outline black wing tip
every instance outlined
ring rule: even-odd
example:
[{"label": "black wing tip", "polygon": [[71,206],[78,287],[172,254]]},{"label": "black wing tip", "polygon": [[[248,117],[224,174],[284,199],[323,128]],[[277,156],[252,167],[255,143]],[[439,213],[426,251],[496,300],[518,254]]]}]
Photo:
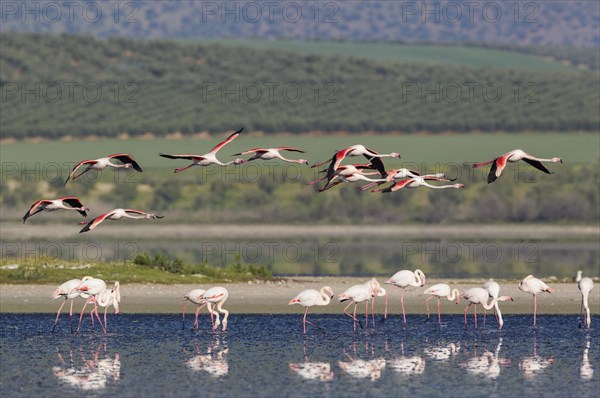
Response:
[{"label": "black wing tip", "polygon": [[241,153],[235,153],[230,156],[240,156],[243,154]]}]

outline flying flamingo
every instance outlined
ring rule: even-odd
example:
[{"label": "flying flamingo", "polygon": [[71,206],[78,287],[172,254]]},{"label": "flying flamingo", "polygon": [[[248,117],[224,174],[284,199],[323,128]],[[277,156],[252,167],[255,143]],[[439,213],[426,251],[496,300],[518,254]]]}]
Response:
[{"label": "flying flamingo", "polygon": [[[589,306],[588,301],[588,297],[589,293],[593,288],[593,280],[588,277],[582,277],[582,272],[580,269],[577,273],[576,281],[578,284],[578,288],[582,295],[581,312],[581,316],[583,319],[583,314],[584,308],[586,313],[585,318],[585,324],[587,329],[589,329],[591,324],[591,318]],[[579,326],[581,329],[581,319],[580,317]]]},{"label": "flying flamingo", "polygon": [[363,156],[373,164],[380,173],[385,173],[385,169],[381,158],[385,157],[400,158],[400,154],[393,152],[389,154],[381,154],[362,145],[358,144],[343,149],[339,151],[337,151],[331,159],[311,165],[312,168],[320,166],[330,162],[329,168],[337,169],[345,157],[358,156]]},{"label": "flying flamingo", "polygon": [[[373,179],[366,176],[380,173],[376,172],[364,172],[351,165],[346,166],[339,166],[334,172],[333,176],[329,180],[326,185],[322,188],[317,190],[318,192],[322,192],[339,184],[343,182],[355,182],[359,181],[378,182],[384,182],[388,181],[384,178],[378,179]],[[338,178],[340,180],[333,182],[333,181]]]},{"label": "flying flamingo", "polygon": [[428,305],[428,301],[433,298],[437,296],[438,304],[438,321],[441,325],[440,302],[442,298],[446,298],[450,301],[456,300],[456,304],[459,304],[460,298],[460,293],[458,289],[451,289],[447,284],[441,283],[430,287],[422,293],[431,296],[425,300],[427,311],[427,321],[431,320],[430,319],[430,311]]},{"label": "flying flamingo", "polygon": [[527,275],[519,284],[519,289],[526,293],[532,294],[534,302],[534,328],[536,325],[536,320],[537,306],[536,297],[538,293],[545,292],[552,293],[552,289],[542,281],[536,278],[531,275]]},{"label": "flying flamingo", "polygon": [[388,297],[387,292],[385,288],[381,287],[380,283],[374,278],[373,278],[364,284],[369,287],[372,291],[372,296],[373,294],[371,305],[372,309],[373,325],[374,323],[374,303],[376,297],[385,297],[385,306],[383,322],[387,319],[388,305]]},{"label": "flying flamingo", "polygon": [[329,304],[331,299],[334,295],[333,290],[328,286],[324,286],[319,291],[312,289],[308,289],[301,292],[295,297],[288,302],[288,305],[298,304],[305,307],[304,315],[303,320],[303,324],[304,334],[306,334],[306,322],[316,327],[321,331],[323,331],[320,327],[306,319],[309,307],[316,305],[320,306],[324,306]]},{"label": "flying flamingo", "polygon": [[[108,167],[119,169],[120,168],[130,169],[131,168],[139,172],[143,171],[137,162],[128,154],[113,154],[106,157],[92,160],[84,160],[78,163],[72,170],[65,182],[65,186],[70,178],[73,181],[90,170],[102,170]],[[85,165],[86,167],[82,172],[77,175],[74,174],[78,169]],[[115,164],[111,162],[111,159],[119,160],[123,164]]]},{"label": "flying flamingo", "polygon": [[[364,285],[354,285],[338,296],[340,302],[351,300],[349,304],[344,308],[343,312],[354,320],[354,330],[356,330],[356,321],[357,323],[356,313],[357,305],[360,303],[365,302],[366,318],[366,327],[368,327],[368,300],[369,300],[378,294],[378,290],[376,291],[372,290],[370,286]],[[354,310],[353,315],[346,312],[351,304],[354,304]]]},{"label": "flying flamingo", "polygon": [[194,326],[198,331],[198,318],[200,310],[207,304],[203,297],[206,291],[205,289],[194,289],[189,292],[183,296],[184,303],[182,307],[182,330],[184,329],[184,325],[186,302],[184,301],[188,301],[196,305],[197,307],[195,314],[195,321]]},{"label": "flying flamingo", "polygon": [[404,324],[406,322],[406,318],[404,304],[404,292],[405,288],[410,286],[417,287],[421,287],[425,285],[426,278],[423,272],[419,269],[415,270],[416,271],[402,270],[397,272],[389,279],[384,283],[393,285],[402,288],[401,302],[403,315]]},{"label": "flying flamingo", "polygon": [[69,210],[73,210],[79,212],[83,217],[87,217],[87,212],[90,208],[85,207],[77,197],[62,197],[57,199],[51,200],[46,199],[35,202],[29,209],[22,219],[24,224],[28,218],[40,212],[45,211],[52,212],[60,209]]},{"label": "flying flamingo", "polygon": [[476,168],[484,166],[488,164],[492,164],[490,171],[487,178],[488,183],[492,183],[499,178],[508,162],[513,163],[522,160],[539,170],[547,174],[553,174],[541,163],[544,162],[563,163],[562,159],[557,157],[549,159],[544,159],[535,157],[519,149],[514,150],[506,153],[490,161],[472,164],[472,168]]},{"label": "flying flamingo", "polygon": [[[115,315],[119,315],[119,304],[121,300],[120,289],[120,284],[117,280],[114,284],[112,289],[106,289],[97,299],[97,304],[104,308],[104,329],[107,330],[107,311],[108,307],[113,306]],[[98,315],[97,307],[93,310]]]},{"label": "flying flamingo", "polygon": [[[222,308],[222,306],[228,298],[228,291],[223,287],[214,287],[209,289],[204,293],[203,298],[204,301],[207,302],[207,306],[211,317],[211,323],[213,323],[213,330],[216,330],[221,323],[219,316],[219,312],[220,313],[224,314],[222,324],[222,331],[225,332],[227,328],[228,317],[230,312]],[[216,308],[213,312],[212,305],[216,303]],[[216,320],[217,321],[213,322],[213,315],[216,316]]]},{"label": "flying flamingo", "polygon": [[53,334],[55,330],[61,311],[67,300],[71,300],[69,316],[70,318],[71,333],[73,333],[72,319],[73,311],[73,300],[78,297],[81,297],[85,299],[89,297],[87,294],[78,292],[73,292],[74,289],[80,285],[82,281],[86,281],[93,278],[89,276],[85,276],[82,280],[78,279],[72,279],[62,284],[53,292],[52,297],[53,299],[57,299],[64,296],[64,300],[59,309],[51,332]]},{"label": "flying flamingo", "polygon": [[160,219],[165,217],[163,216],[159,216],[154,214],[132,209],[125,209],[119,208],[103,214],[97,217],[89,222],[80,222],[79,225],[88,224],[80,230],[80,233],[86,232],[91,230],[97,227],[101,223],[106,220],[118,220],[124,217],[126,218],[139,219]]},{"label": "flying flamingo", "polygon": [[175,169],[173,173],[178,173],[187,169],[193,166],[208,166],[213,164],[221,166],[227,166],[233,164],[242,164],[244,159],[236,159],[232,161],[224,163],[217,159],[216,155],[219,150],[239,136],[244,129],[244,126],[241,129],[233,133],[228,138],[217,145],[209,152],[203,155],[180,155],[159,153],[159,156],[170,159],[185,159],[190,160],[193,162],[187,166]]},{"label": "flying flamingo", "polygon": [[[399,169],[391,169],[386,171],[387,176],[386,178],[387,182],[398,181],[409,178],[427,177],[431,177],[438,178],[446,180],[450,182],[456,179],[449,179],[444,173],[440,173],[428,174],[422,176],[418,171],[411,170],[404,168]],[[376,185],[381,185],[385,182],[371,182],[356,189],[363,191],[368,189]]]},{"label": "flying flamingo", "polygon": [[327,187],[332,180],[338,177],[350,176],[354,173],[360,173],[364,175],[382,174],[378,172],[367,173],[369,172],[363,172],[363,170],[371,170],[376,169],[371,162],[367,164],[355,164],[340,166],[334,169],[333,167],[323,170],[319,173],[327,173],[324,177],[319,178],[316,180],[308,182],[307,185],[312,185],[326,179],[325,187]]},{"label": "flying flamingo", "polygon": [[[498,301],[513,301],[512,297],[508,296],[503,296],[496,298],[492,298],[492,300],[488,305],[488,300],[490,296],[487,290],[482,288],[476,287],[468,290],[462,294],[462,297],[469,301],[469,305],[465,308],[464,313],[465,328],[467,324],[467,312],[469,307],[473,304],[475,304],[474,311],[474,319],[475,327],[477,327],[477,321],[476,308],[477,304],[481,304],[484,309],[484,312],[493,308]],[[499,328],[501,328],[503,324],[499,324]]]},{"label": "flying flamingo", "polygon": [[91,314],[95,313],[106,335],[106,329],[103,324],[98,314],[97,307],[97,298],[105,292],[106,288],[106,283],[102,279],[94,278],[90,278],[83,281],[76,287],[71,292],[84,293],[89,295],[82,309],[77,330],[77,334],[79,332],[85,310],[85,309],[90,302],[94,302],[94,309]]},{"label": "flying flamingo", "polygon": [[450,180],[443,178],[432,176],[427,176],[415,177],[399,181],[384,189],[375,189],[370,192],[385,192],[383,193],[393,192],[397,191],[403,188],[417,188],[422,186],[427,187],[433,189],[440,189],[451,188],[460,189],[464,188],[464,185],[459,183],[455,184],[447,185],[431,185],[425,181],[431,180],[447,182],[450,182]]},{"label": "flying flamingo", "polygon": [[299,149],[292,147],[278,147],[276,148],[256,148],[252,149],[239,153],[233,154],[233,156],[237,156],[255,153],[255,155],[246,160],[242,161],[245,163],[255,160],[260,159],[265,160],[280,159],[286,162],[304,164],[308,164],[308,160],[304,159],[290,159],[286,158],[281,155],[280,151],[291,151],[295,152],[306,153]]}]

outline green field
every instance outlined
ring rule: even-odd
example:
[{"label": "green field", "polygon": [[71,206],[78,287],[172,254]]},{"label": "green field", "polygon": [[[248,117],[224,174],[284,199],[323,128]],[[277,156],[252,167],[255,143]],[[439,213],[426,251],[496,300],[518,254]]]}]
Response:
[{"label": "green field", "polygon": [[574,71],[578,68],[547,57],[519,53],[512,51],[506,51],[467,46],[379,43],[364,43],[321,41],[276,40],[272,41],[247,39],[214,40],[215,43],[227,45],[263,49],[293,51],[301,54],[332,55],[366,58],[379,61],[405,62],[461,65],[472,67],[519,68],[532,69],[540,71]]},{"label": "green field", "polygon": [[[600,135],[592,133],[529,133],[525,134],[458,134],[436,135],[336,135],[321,136],[280,134],[268,136],[243,135],[221,150],[219,157],[223,161],[230,160],[232,154],[255,147],[294,146],[304,150],[306,154],[289,153],[290,158],[307,158],[310,164],[330,158],[335,151],[354,144],[361,143],[381,153],[395,151],[401,153],[402,159],[385,161],[392,167],[399,163],[410,162],[432,164],[436,163],[485,161],[510,150],[520,148],[540,157],[561,157],[567,164],[597,162],[600,157]],[[50,164],[74,163],[81,160],[101,157],[120,152],[131,153],[145,170],[168,170],[185,165],[187,161],[170,160],[159,157],[158,152],[202,154],[207,152],[228,134],[224,133],[205,139],[187,137],[182,139],[170,140],[164,138],[148,140],[137,139],[121,140],[111,139],[92,141],[79,140],[71,141],[52,141],[37,143],[27,142],[5,143],[0,147],[0,155],[3,165],[2,173],[8,172],[8,163],[17,164],[19,168],[32,169]]]}]

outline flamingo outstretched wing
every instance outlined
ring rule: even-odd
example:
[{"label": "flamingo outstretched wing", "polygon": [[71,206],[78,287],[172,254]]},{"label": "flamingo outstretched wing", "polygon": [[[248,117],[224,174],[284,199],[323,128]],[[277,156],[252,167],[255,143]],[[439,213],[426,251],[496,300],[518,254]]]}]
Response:
[{"label": "flamingo outstretched wing", "polygon": [[[75,197],[61,197],[60,200],[74,208],[82,208],[84,207],[79,198]],[[83,217],[87,217],[87,214],[86,210],[77,210]]]},{"label": "flamingo outstretched wing", "polygon": [[170,159],[184,159],[196,161],[200,161],[204,159],[204,158],[205,157],[196,155],[176,154],[169,154],[159,153],[159,156]]},{"label": "flamingo outstretched wing", "polygon": [[232,156],[237,156],[244,155],[252,153],[264,153],[268,151],[267,149],[263,148],[254,148],[252,149],[238,153],[233,154]]},{"label": "flamingo outstretched wing", "polygon": [[137,162],[128,154],[114,154],[107,157],[109,158],[113,158],[118,160],[125,164],[131,164],[135,170],[139,172],[143,172],[143,171]]},{"label": "flamingo outstretched wing", "polygon": [[522,159],[522,160],[535,168],[547,174],[552,174],[542,163],[542,162],[536,160],[525,158]]},{"label": "flamingo outstretched wing", "polygon": [[[79,233],[83,233],[91,230],[95,228],[101,223],[108,217],[112,215],[114,213],[114,209],[113,211],[105,213],[99,216],[87,223],[85,227],[81,229]],[[79,224],[82,224],[86,222],[83,222]]]},{"label": "flamingo outstretched wing", "polygon": [[33,204],[23,217],[22,219],[24,224],[28,218],[44,210],[45,207],[51,203],[51,201],[49,200],[39,200]]},{"label": "flamingo outstretched wing", "polygon": [[232,134],[225,140],[220,143],[213,148],[209,153],[216,153],[224,146],[239,136],[244,129],[244,127],[241,128],[241,129],[237,131]]},{"label": "flamingo outstretched wing", "polygon": [[296,152],[305,153],[305,151],[299,149],[294,147],[278,147],[275,149],[282,151],[280,150]]},{"label": "flamingo outstretched wing", "polygon": [[65,182],[65,186],[69,180],[70,179],[74,180],[89,170],[89,169],[84,170],[83,172],[78,175],[74,177],[75,172],[82,166],[85,165],[93,165],[97,163],[97,160],[86,160],[79,162],[72,170]]}]

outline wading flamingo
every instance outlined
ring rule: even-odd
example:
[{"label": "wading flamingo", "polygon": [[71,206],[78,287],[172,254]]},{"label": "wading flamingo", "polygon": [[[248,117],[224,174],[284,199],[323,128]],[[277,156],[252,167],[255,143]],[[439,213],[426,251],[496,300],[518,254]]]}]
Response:
[{"label": "wading flamingo", "polygon": [[406,324],[406,318],[404,304],[404,289],[410,286],[417,287],[421,287],[425,285],[426,278],[423,272],[419,269],[413,271],[407,270],[403,270],[399,271],[392,276],[385,284],[391,284],[398,287],[402,289],[401,301],[403,316],[403,320]]},{"label": "wading flamingo", "polygon": [[374,323],[374,303],[376,297],[385,297],[385,304],[384,317],[382,321],[384,321],[387,319],[388,305],[388,297],[387,292],[385,288],[381,287],[380,283],[374,278],[373,278],[364,284],[369,287],[372,291],[372,296],[373,294],[371,305],[372,311],[373,325]]},{"label": "wading flamingo", "polygon": [[320,327],[306,319],[309,307],[316,305],[320,306],[324,306],[329,304],[334,295],[333,290],[328,286],[324,286],[319,291],[312,289],[305,290],[301,292],[295,297],[288,302],[288,305],[298,304],[305,307],[303,322],[303,326],[304,334],[306,334],[306,322],[316,327],[321,331],[324,331]]},{"label": "wading flamingo", "polygon": [[491,183],[500,177],[507,163],[508,162],[513,163],[522,160],[539,170],[547,174],[553,174],[541,163],[544,162],[563,163],[562,159],[557,157],[548,159],[537,158],[519,149],[515,149],[502,155],[501,156],[490,161],[472,164],[472,167],[475,168],[484,166],[488,164],[492,164],[490,171],[487,178],[487,182]]},{"label": "wading flamingo", "polygon": [[[103,293],[99,295],[97,299],[97,303],[99,306],[104,308],[104,329],[107,330],[107,311],[108,307],[113,306],[115,315],[119,315],[119,304],[121,300],[120,289],[120,284],[117,280],[114,284],[112,289],[106,289]],[[98,316],[98,311],[96,307],[94,310]]]},{"label": "wading flamingo", "polygon": [[79,212],[83,217],[87,217],[87,212],[90,208],[85,207],[77,197],[63,197],[52,200],[43,199],[45,200],[40,200],[34,203],[23,217],[23,223],[25,223],[28,218],[43,211],[52,212],[60,209],[67,210],[73,210]]},{"label": "wading flamingo", "polygon": [[394,192],[404,188],[408,188],[411,189],[421,187],[425,187],[433,189],[444,189],[449,188],[462,189],[465,187],[463,184],[459,183],[448,185],[432,185],[426,182],[432,180],[437,181],[450,182],[450,180],[443,178],[432,176],[424,176],[411,178],[397,182],[388,187],[384,189],[375,189],[370,192],[384,192],[382,193]]},{"label": "wading flamingo", "polygon": [[200,310],[207,304],[203,297],[206,290],[204,289],[194,289],[189,292],[183,296],[184,303],[182,307],[182,331],[184,328],[185,315],[185,311],[187,304],[186,300],[196,305],[197,307],[195,314],[195,319],[194,326],[197,331],[198,329],[198,318]]},{"label": "wading flamingo", "polygon": [[[356,310],[359,303],[365,302],[366,320],[366,327],[368,327],[368,301],[379,293],[376,292],[366,285],[354,285],[338,296],[340,303],[350,299],[350,303],[344,308],[343,312],[354,320],[354,330],[356,330],[356,322],[358,321],[356,317]],[[351,304],[354,304],[354,310],[353,315],[349,314],[347,310]]]},{"label": "wading flamingo", "polygon": [[581,311],[581,317],[579,322],[579,326],[581,329],[581,320],[584,315],[583,313],[585,308],[585,325],[588,330],[591,324],[591,319],[590,310],[589,306],[588,301],[589,292],[593,289],[593,280],[588,277],[582,277],[582,272],[580,269],[577,273],[576,281],[578,284],[578,288],[582,294]]},{"label": "wading flamingo", "polygon": [[428,302],[431,298],[437,297],[438,303],[438,321],[441,325],[440,303],[441,298],[446,298],[450,301],[456,300],[456,304],[459,304],[460,298],[460,293],[458,289],[451,289],[447,284],[442,283],[431,286],[422,293],[431,296],[425,300],[427,312],[427,323],[430,319],[430,312]]},{"label": "wading flamingo", "polygon": [[233,164],[242,164],[244,159],[236,159],[232,161],[224,163],[217,159],[216,155],[219,150],[239,136],[244,129],[244,126],[241,129],[231,134],[228,138],[217,145],[209,152],[203,155],[180,155],[159,153],[159,156],[170,159],[185,159],[190,160],[193,162],[187,166],[175,169],[173,173],[178,173],[187,169],[193,166],[208,166],[214,164],[220,166],[227,166]]},{"label": "wading flamingo", "polygon": [[542,281],[536,278],[531,275],[527,275],[519,284],[519,289],[526,293],[532,294],[534,302],[534,328],[536,325],[536,321],[537,305],[536,298],[537,294],[544,292],[552,293],[552,289]]},{"label": "wading flamingo", "polygon": [[103,280],[96,278],[90,278],[85,280],[75,288],[74,288],[72,292],[83,293],[89,295],[82,309],[77,330],[77,333],[79,333],[84,313],[87,306],[90,302],[94,303],[94,311],[91,312],[91,314],[95,313],[106,335],[106,330],[98,314],[97,307],[97,297],[104,293],[106,289],[106,284]]},{"label": "wading flamingo", "polygon": [[143,219],[160,219],[165,217],[163,216],[159,216],[154,214],[132,209],[123,209],[119,208],[103,214],[97,217],[89,222],[80,222],[79,225],[88,224],[80,230],[80,233],[86,232],[91,230],[97,227],[101,223],[106,220],[118,220],[122,218]]},{"label": "wading flamingo", "polygon": [[86,299],[90,296],[86,294],[78,292],[73,292],[73,290],[79,286],[82,282],[93,278],[89,276],[85,276],[82,280],[78,279],[72,279],[62,284],[53,292],[52,297],[53,299],[57,299],[64,296],[64,300],[59,309],[51,332],[53,334],[55,330],[61,311],[67,300],[71,300],[69,315],[70,319],[70,323],[71,333],[73,333],[72,317],[73,313],[73,302],[75,298],[80,297]]},{"label": "wading flamingo", "polygon": [[[222,324],[222,331],[225,332],[227,328],[228,318],[230,312],[222,308],[222,306],[228,298],[228,290],[223,287],[214,287],[209,289],[205,292],[203,296],[203,300],[207,302],[208,311],[211,317],[211,323],[213,323],[212,329],[215,330],[218,328],[221,323],[219,316],[219,312],[220,313],[224,314]],[[216,303],[216,308],[213,312],[212,305]],[[213,322],[213,315],[216,316],[216,321]]]},{"label": "wading flamingo", "polygon": [[266,160],[279,159],[286,162],[304,164],[308,165],[308,160],[304,159],[290,159],[286,158],[281,155],[280,151],[289,151],[296,152],[305,153],[305,151],[292,147],[278,147],[274,148],[256,148],[252,149],[239,153],[233,154],[233,156],[237,156],[255,153],[255,155],[246,160],[243,160],[243,163],[245,163],[259,159]]},{"label": "wading flamingo", "polygon": [[[97,170],[99,171],[109,167],[117,169],[122,168],[128,169],[132,168],[139,172],[143,171],[137,162],[128,154],[113,154],[106,157],[92,160],[84,160],[78,163],[72,170],[65,182],[65,186],[70,179],[73,181],[85,173],[91,170]],[[87,167],[80,173],[76,175],[75,174],[78,169],[84,165]],[[123,164],[115,164],[111,162],[111,159],[119,160]]]},{"label": "wading flamingo", "polygon": [[[500,293],[500,285],[492,279],[490,279],[481,286],[488,292],[490,297],[494,298],[498,298]],[[494,306],[494,313],[501,329],[503,325],[503,321],[502,314],[497,301]],[[485,323],[485,313],[484,311],[484,325]]]},{"label": "wading flamingo", "polygon": [[[469,305],[465,308],[464,312],[464,316],[465,328],[467,324],[467,312],[469,307],[473,304],[475,304],[474,311],[474,324],[477,328],[477,319],[476,308],[477,304],[481,304],[484,310],[484,312],[493,308],[498,301],[513,301],[512,297],[508,296],[503,296],[496,298],[492,298],[492,300],[488,305],[488,300],[490,296],[487,290],[482,288],[476,287],[468,290],[462,294],[462,297],[469,301]],[[503,324],[499,324],[499,328],[501,328]]]}]

